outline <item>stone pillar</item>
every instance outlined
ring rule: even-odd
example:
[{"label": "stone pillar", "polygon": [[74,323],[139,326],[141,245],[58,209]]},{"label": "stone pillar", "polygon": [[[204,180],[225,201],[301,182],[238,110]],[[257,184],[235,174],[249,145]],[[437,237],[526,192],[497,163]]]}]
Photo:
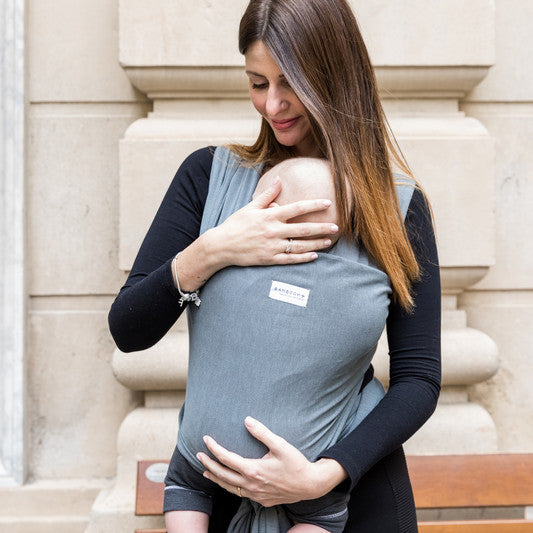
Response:
[{"label": "stone pillar", "polygon": [[497,200],[495,214],[496,263],[485,278],[462,294],[459,301],[467,311],[470,324],[490,334],[498,344],[501,362],[499,372],[488,382],[472,387],[470,395],[489,409],[498,428],[499,449],[509,452],[533,452],[533,399],[532,376],[533,338],[531,324],[533,320],[533,249],[531,245],[533,221],[533,151],[528,147],[533,134],[533,73],[527,66],[528,43],[533,29],[533,3],[510,0],[496,0],[496,39],[498,61],[489,74],[468,96],[462,103],[462,110],[482,122],[495,141],[495,159]]},{"label": "stone pillar", "polygon": [[[443,390],[436,412],[430,420],[406,445],[407,453],[467,453],[493,451],[497,449],[496,429],[488,411],[468,399],[469,386],[488,380],[498,369],[497,347],[485,333],[467,327],[467,314],[457,308],[457,298],[466,289],[484,277],[494,261],[494,146],[488,132],[480,122],[460,111],[460,101],[485,78],[494,61],[495,39],[495,10],[492,2],[481,0],[466,5],[458,1],[436,4],[412,0],[393,3],[373,2],[353,2],[376,69],[385,107],[391,126],[414,173],[428,193],[435,214],[443,294]],[[377,375],[387,381],[388,369],[386,343],[382,342],[376,359]],[[426,34],[427,22],[431,20],[431,34]]]},{"label": "stone pillar", "polygon": [[[459,99],[481,80],[466,70],[453,74],[454,68],[438,71],[438,76],[447,75],[449,80],[432,87],[430,72],[418,87],[426,93],[426,99],[418,103],[417,116],[402,116],[401,106],[409,104],[407,99],[392,102],[388,117],[411,167],[426,189],[434,211],[441,268],[441,278],[443,293],[443,321],[442,344],[443,366],[443,389],[437,411],[430,420],[406,445],[407,453],[469,453],[495,451],[497,447],[496,429],[490,416],[484,408],[469,401],[468,387],[489,379],[498,369],[497,345],[485,334],[467,326],[467,317],[465,312],[457,308],[458,296],[485,276],[494,261],[494,165],[493,142],[482,124],[458,111]],[[379,376],[385,379],[388,370],[381,359]],[[447,83],[448,95],[443,98],[440,87]]]},{"label": "stone pillar", "polygon": [[[490,0],[472,0],[466,8],[461,0],[435,4],[416,0],[387,1],[354,1],[353,3],[374,62],[390,123],[415,173],[428,192],[435,212],[443,274],[444,304],[444,389],[439,407],[432,421],[408,445],[408,450],[425,453],[496,450],[496,433],[490,415],[481,407],[468,401],[467,386],[488,379],[497,369],[496,346],[485,334],[467,327],[465,313],[457,308],[457,295],[483,276],[494,260],[493,181],[492,142],[483,125],[459,111],[459,100],[485,77],[494,60],[494,5]],[[206,145],[252,140],[260,122],[248,101],[242,58],[237,54],[237,26],[247,0],[228,3],[158,0],[148,3],[141,0],[120,1],[120,61],[134,86],[153,100],[153,111],[130,127],[120,145],[120,268],[128,270],[164,193],[179,163],[193,150]],[[132,526],[156,526],[160,519],[133,519],[135,460],[170,456],[176,438],[177,414],[183,398],[186,377],[187,337],[182,319],[157,346],[137,354],[114,353],[113,364],[118,381],[133,390],[144,391],[144,404],[126,417],[119,432],[117,481],[110,491],[102,493],[93,508],[90,532],[131,530]],[[377,358],[378,374],[386,378],[384,347]]]},{"label": "stone pillar", "polygon": [[24,248],[24,127],[25,105],[24,62],[24,0],[4,0],[0,5],[0,40],[2,44],[0,68],[0,170],[0,236],[2,245],[0,249],[0,450],[0,486],[21,485],[26,474],[24,427],[24,365],[26,298]]},{"label": "stone pillar", "polygon": [[185,314],[171,330],[156,346],[144,351],[128,354],[115,350],[113,357],[113,370],[120,383],[132,390],[144,392],[144,402],[127,416],[121,426],[118,437],[117,479],[114,485],[100,494],[92,509],[89,532],[107,532],[130,531],[135,528],[162,527],[162,517],[134,517],[133,512],[136,478],[136,464],[138,460],[159,458],[164,460],[169,458],[176,443],[179,411],[184,399],[187,373],[188,345]]}]

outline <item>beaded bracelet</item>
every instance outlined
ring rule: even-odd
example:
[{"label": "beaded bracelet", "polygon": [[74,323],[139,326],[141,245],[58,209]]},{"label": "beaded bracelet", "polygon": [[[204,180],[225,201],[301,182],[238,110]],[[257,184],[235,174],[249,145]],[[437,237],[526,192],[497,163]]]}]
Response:
[{"label": "beaded bracelet", "polygon": [[201,300],[199,296],[199,289],[189,292],[185,292],[181,290],[179,283],[177,268],[177,260],[179,253],[175,256],[173,263],[173,271],[177,289],[181,297],[179,301],[180,308],[184,303],[190,301],[194,302],[197,307],[199,307],[201,303]]}]

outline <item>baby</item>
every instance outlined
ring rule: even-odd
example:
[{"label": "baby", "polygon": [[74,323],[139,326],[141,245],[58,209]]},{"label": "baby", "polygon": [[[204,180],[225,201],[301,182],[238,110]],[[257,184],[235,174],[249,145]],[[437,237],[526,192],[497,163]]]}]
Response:
[{"label": "baby", "polygon": [[[277,165],[264,174],[258,181],[253,198],[272,185],[276,177],[281,178],[282,190],[272,205],[285,205],[299,200],[323,198],[331,200],[331,206],[324,210],[295,217],[288,222],[320,222],[337,223],[337,213],[335,197],[335,189],[329,164],[326,160],[310,158],[293,158],[285,161]],[[165,518],[169,533],[183,532],[192,533],[207,533],[209,515],[211,511],[211,494],[215,485],[198,473],[198,466],[193,468],[191,461],[176,450],[170,464],[166,480],[165,499]],[[284,506],[287,515],[294,524],[293,528],[288,522],[285,530],[303,533],[339,532],[343,530],[348,516],[347,509],[348,494],[334,491],[319,499]],[[194,391],[208,397],[219,382],[225,379],[221,368],[219,375],[214,368],[211,381],[207,375],[203,384],[204,391]],[[180,424],[181,436],[185,442],[189,426]],[[245,531],[242,519],[231,531]],[[207,433],[209,424],[206,420],[210,415],[206,412],[202,417]],[[232,428],[232,415],[228,413],[227,427]],[[332,242],[331,246],[337,242],[338,236],[328,235]],[[252,366],[247,366],[242,372],[253,372]],[[246,279],[247,272],[241,269],[242,279]],[[248,379],[245,374],[239,376],[243,382]],[[261,364],[261,359],[255,356],[256,364]],[[241,391],[235,390],[234,394],[240,395]],[[216,359],[210,367],[217,365]],[[259,342],[260,332],[255,339]],[[189,407],[186,400],[185,412]],[[192,337],[191,346],[196,343]],[[198,430],[199,420],[194,428]],[[294,375],[293,380],[300,379]],[[256,448],[252,453],[258,453]],[[190,365],[196,364],[191,360]]]},{"label": "baby", "polygon": [[[293,218],[289,222],[326,222],[337,223],[337,214],[334,183],[329,164],[325,159],[307,158],[302,157],[285,160],[268,171],[259,180],[253,195],[254,199],[272,185],[278,175],[282,183],[282,189],[275,201],[275,205],[284,205],[301,200],[316,199],[328,199],[333,203],[330,207],[324,210],[309,213]],[[329,238],[334,242],[339,239],[337,235]]]}]

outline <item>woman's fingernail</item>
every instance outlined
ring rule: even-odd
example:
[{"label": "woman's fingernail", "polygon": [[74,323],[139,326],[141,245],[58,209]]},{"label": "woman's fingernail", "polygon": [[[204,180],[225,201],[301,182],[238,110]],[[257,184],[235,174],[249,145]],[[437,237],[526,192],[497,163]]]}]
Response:
[{"label": "woman's fingernail", "polygon": [[208,436],[203,436],[203,440],[205,444],[208,444]]},{"label": "woman's fingernail", "polygon": [[318,254],[316,253],[312,253],[311,256],[312,260],[314,260],[318,258]]},{"label": "woman's fingernail", "polygon": [[198,453],[197,452],[196,457],[200,462],[201,460],[201,455],[202,454]]},{"label": "woman's fingernail", "polygon": [[324,200],[323,203],[325,207],[327,207],[331,206],[332,202],[329,200]]},{"label": "woman's fingernail", "polygon": [[331,227],[331,231],[334,233],[338,231],[338,229],[339,229],[337,225],[332,225]]},{"label": "woman's fingernail", "polygon": [[205,473],[204,471],[203,476],[204,477],[206,478],[209,479],[209,477],[206,471]]},{"label": "woman's fingernail", "polygon": [[245,418],[245,424],[250,427],[253,427],[255,423],[255,420],[251,417],[249,416]]},{"label": "woman's fingernail", "polygon": [[326,246],[326,247],[331,245],[332,241],[330,239],[326,239],[324,242],[324,246]]}]

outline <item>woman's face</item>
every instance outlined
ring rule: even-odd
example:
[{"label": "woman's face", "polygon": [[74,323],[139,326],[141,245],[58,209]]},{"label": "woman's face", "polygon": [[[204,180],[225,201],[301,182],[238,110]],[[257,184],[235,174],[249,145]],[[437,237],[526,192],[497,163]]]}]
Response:
[{"label": "woman's face", "polygon": [[319,156],[320,152],[314,140],[306,110],[291,88],[278,65],[262,41],[256,41],[248,49],[245,55],[246,74],[249,78],[249,90],[252,103],[258,112],[264,117],[271,127],[278,142],[285,146],[292,146],[296,148],[297,155],[306,157]]}]

